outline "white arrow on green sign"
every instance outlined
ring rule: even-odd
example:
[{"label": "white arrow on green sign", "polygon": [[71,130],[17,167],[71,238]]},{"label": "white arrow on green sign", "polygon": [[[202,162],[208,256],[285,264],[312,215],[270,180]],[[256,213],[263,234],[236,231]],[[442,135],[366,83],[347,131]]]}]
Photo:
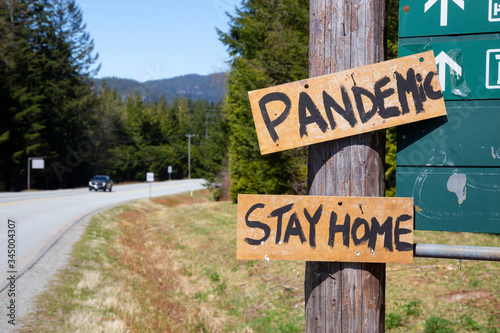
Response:
[{"label": "white arrow on green sign", "polygon": [[490,34],[480,39],[476,36],[456,37],[451,40],[445,37],[434,37],[431,41],[427,38],[414,38],[400,39],[399,46],[399,55],[404,56],[419,53],[425,50],[433,50],[438,70],[441,88],[445,100],[467,100],[500,99],[500,39]]},{"label": "white arrow on green sign", "polygon": [[442,91],[445,91],[446,87],[446,81],[445,83],[446,73],[446,67],[448,66],[450,70],[451,71],[455,72],[457,75],[462,76],[462,67],[457,64],[452,58],[443,51],[441,51],[435,58],[438,69]]},{"label": "white arrow on green sign", "polygon": [[400,12],[399,37],[437,36],[444,35],[449,35],[496,32],[500,31],[500,0],[400,0]]},{"label": "white arrow on green sign", "polygon": [[[441,6],[440,25],[443,26],[447,26],[448,22],[448,0],[440,0],[441,2]],[[424,8],[424,12],[427,12],[432,6],[438,2],[438,0],[428,0],[425,4]],[[451,0],[455,3],[463,10],[464,8],[464,1],[462,0]]]}]

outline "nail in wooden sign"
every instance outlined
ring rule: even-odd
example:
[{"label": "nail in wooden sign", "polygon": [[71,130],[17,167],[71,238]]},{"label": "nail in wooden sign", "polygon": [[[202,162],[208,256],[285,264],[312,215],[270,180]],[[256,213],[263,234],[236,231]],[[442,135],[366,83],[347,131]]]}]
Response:
[{"label": "nail in wooden sign", "polygon": [[381,263],[413,263],[413,241],[414,207],[412,198],[366,197],[295,196],[263,195],[238,195],[237,259],[256,260],[293,260],[316,261],[366,262]]},{"label": "nail in wooden sign", "polygon": [[446,111],[433,52],[429,51],[423,53],[331,74],[249,92],[250,102],[260,147],[261,155],[368,132],[445,115]]}]

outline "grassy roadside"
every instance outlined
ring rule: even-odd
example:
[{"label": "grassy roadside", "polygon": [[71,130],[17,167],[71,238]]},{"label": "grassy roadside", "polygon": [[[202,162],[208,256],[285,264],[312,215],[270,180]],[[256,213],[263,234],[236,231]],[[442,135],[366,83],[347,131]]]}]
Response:
[{"label": "grassy roadside", "polygon": [[[393,264],[387,266],[386,306],[386,328],[391,332],[434,332],[438,333],[455,332],[500,332],[500,262],[462,261],[461,270],[458,260],[415,258],[412,265]],[[500,235],[467,233],[415,231],[414,242],[419,243],[482,246],[500,246]]]},{"label": "grassy roadside", "polygon": [[[236,206],[228,202],[213,202],[208,191],[200,191],[193,194],[138,201],[103,212],[93,218],[81,240],[75,244],[70,264],[60,272],[47,291],[37,299],[37,310],[24,319],[25,326],[20,332],[296,332],[304,331],[304,298],[303,293],[304,263],[283,261],[239,261],[235,259],[236,227]],[[387,265],[386,325],[389,332],[500,332],[500,263],[464,261],[459,271],[457,261],[447,260],[415,259],[414,265]],[[416,232],[416,242],[423,243],[499,246],[499,235]]]}]

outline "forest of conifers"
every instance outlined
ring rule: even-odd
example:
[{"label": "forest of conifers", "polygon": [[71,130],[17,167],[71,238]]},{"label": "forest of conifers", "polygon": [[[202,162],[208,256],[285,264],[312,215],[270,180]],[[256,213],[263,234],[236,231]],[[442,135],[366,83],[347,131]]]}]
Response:
[{"label": "forest of conifers", "polygon": [[[158,180],[168,180],[167,167],[172,166],[174,180],[188,176],[188,135],[191,135],[191,177],[206,178],[210,183],[225,184],[231,199],[236,200],[237,193],[300,194],[305,192],[307,169],[307,149],[298,149],[261,156],[248,100],[248,91],[308,78],[309,0],[244,0],[234,16],[229,16],[229,31],[218,31],[220,41],[226,46],[230,57],[225,99],[215,102],[187,99],[180,96],[172,100],[162,98],[158,101],[145,103],[140,93],[131,93],[124,99],[106,85],[94,87],[91,80],[98,72],[98,57],[91,38],[85,29],[84,16],[76,0],[0,0],[0,191],[24,190],[27,186],[27,162],[29,157],[43,157],[46,169],[32,171],[31,187],[38,189],[66,188],[84,186],[93,174],[109,174],[115,182],[144,181],[146,172],[154,172]],[[397,17],[398,1],[388,1],[387,37],[387,60],[397,55]],[[386,155],[388,186],[392,186],[395,153],[394,130],[388,130]]]},{"label": "forest of conifers", "polygon": [[114,91],[105,86],[93,87],[91,80],[98,70],[96,53],[91,38],[85,30],[83,15],[75,0],[16,0],[10,1],[0,0],[0,190],[21,190],[27,188],[28,157],[42,157],[45,161],[45,169],[31,171],[31,188],[38,189],[66,188],[84,186],[94,174],[109,174],[115,182],[144,181],[146,172],[154,172],[158,180],[168,179],[167,167],[172,166],[172,180],[188,176],[188,134],[193,135],[191,144],[192,176],[211,179],[209,174],[216,174],[223,163],[225,142],[223,117],[221,109],[223,101],[215,102],[177,98],[168,101],[163,98],[153,103],[144,103],[141,94],[130,94],[125,100]]}]

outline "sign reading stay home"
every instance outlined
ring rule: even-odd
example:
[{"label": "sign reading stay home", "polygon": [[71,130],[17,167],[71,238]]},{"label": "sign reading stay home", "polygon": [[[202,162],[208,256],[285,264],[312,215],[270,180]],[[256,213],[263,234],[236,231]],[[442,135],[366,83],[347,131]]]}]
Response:
[{"label": "sign reading stay home", "polygon": [[446,111],[433,52],[432,51],[323,76],[313,78],[250,92],[249,97],[259,142],[261,153],[265,154],[331,140],[445,115]]},{"label": "sign reading stay home", "polygon": [[412,198],[366,197],[293,196],[255,195],[238,195],[237,259],[330,261],[361,262],[411,263],[413,258],[413,217],[414,207]]}]

